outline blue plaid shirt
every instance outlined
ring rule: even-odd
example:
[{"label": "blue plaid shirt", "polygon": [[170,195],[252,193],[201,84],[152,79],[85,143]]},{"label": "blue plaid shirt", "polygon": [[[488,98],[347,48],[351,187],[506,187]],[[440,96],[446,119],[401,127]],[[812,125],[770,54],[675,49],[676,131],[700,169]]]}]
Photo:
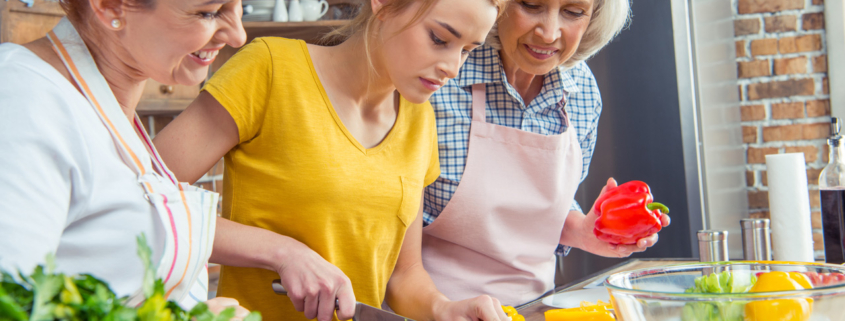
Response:
[{"label": "blue plaid shirt", "polygon": [[[471,120],[471,85],[482,83],[487,83],[486,122],[546,135],[562,134],[567,128],[564,122],[564,107],[577,134],[583,156],[581,182],[586,177],[595,146],[598,122],[602,107],[601,97],[594,77],[588,66],[583,62],[566,71],[563,67],[553,70],[544,76],[544,83],[539,95],[526,106],[522,98],[507,81],[497,50],[485,45],[472,52],[456,78],[450,80],[431,97],[430,102],[436,113],[441,174],[437,180],[426,188],[424,203],[424,224],[428,225],[434,221],[446,206],[460,183],[466,161]],[[573,200],[571,210],[582,211],[578,203]],[[569,249],[559,246],[557,253],[564,256]]]}]

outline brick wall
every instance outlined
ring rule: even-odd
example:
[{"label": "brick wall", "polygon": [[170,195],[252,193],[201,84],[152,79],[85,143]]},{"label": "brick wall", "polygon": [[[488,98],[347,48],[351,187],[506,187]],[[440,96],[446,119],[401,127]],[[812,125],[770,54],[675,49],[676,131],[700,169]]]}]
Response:
[{"label": "brick wall", "polygon": [[765,155],[769,154],[803,152],[807,163],[807,170],[816,256],[823,258],[818,187],[818,175],[829,159],[826,141],[829,130],[830,108],[829,103],[824,26],[824,0],[733,0],[737,64],[741,102],[741,114],[743,137],[747,152],[746,178],[751,217],[768,217],[768,188],[765,161]]}]

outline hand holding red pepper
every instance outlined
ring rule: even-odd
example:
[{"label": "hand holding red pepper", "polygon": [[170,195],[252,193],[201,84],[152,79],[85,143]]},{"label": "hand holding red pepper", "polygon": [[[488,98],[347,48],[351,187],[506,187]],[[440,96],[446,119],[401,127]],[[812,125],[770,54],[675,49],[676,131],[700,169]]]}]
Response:
[{"label": "hand holding red pepper", "polygon": [[663,225],[661,221],[662,214],[668,213],[669,209],[664,205],[653,201],[653,197],[647,184],[641,181],[631,181],[608,190],[600,196],[594,205],[598,217],[593,231],[598,239],[613,244],[636,244],[639,239],[647,237],[660,231]]},{"label": "hand holding red pepper", "polygon": [[[587,213],[582,213],[575,211],[570,211],[561,234],[560,244],[574,247],[596,255],[607,257],[627,257],[636,252],[643,252],[658,242],[658,234],[653,234],[644,238],[639,239],[636,244],[613,244],[599,238],[594,234],[595,224],[599,217],[597,209],[596,201]],[[606,184],[602,189],[598,198],[616,188],[618,184],[613,178],[609,178]],[[670,225],[670,217],[662,213],[660,220],[663,227]]]}]

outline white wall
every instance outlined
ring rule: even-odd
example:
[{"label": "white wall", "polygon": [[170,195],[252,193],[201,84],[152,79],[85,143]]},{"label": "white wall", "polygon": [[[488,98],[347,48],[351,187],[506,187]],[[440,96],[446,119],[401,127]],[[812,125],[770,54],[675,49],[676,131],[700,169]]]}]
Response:
[{"label": "white wall", "polygon": [[[748,203],[745,178],[745,152],[742,138],[734,38],[732,5],[730,0],[673,0],[673,14],[675,18],[676,56],[679,84],[682,125],[694,128],[684,128],[682,132],[696,137],[685,137],[684,140],[695,139],[699,144],[686,144],[685,158],[689,193],[700,193],[703,229],[727,230],[729,234],[729,249],[731,258],[742,258],[741,232],[739,220],[748,216]],[[689,17],[685,27],[682,20],[684,16]],[[688,45],[687,49],[679,45],[685,41]],[[697,182],[698,186],[689,186]]]}]

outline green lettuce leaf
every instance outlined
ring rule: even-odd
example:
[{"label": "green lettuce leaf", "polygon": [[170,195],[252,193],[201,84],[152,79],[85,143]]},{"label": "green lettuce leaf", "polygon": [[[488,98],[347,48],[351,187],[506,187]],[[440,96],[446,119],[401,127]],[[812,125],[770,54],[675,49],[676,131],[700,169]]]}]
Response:
[{"label": "green lettuce leaf", "polygon": [[[697,302],[693,303],[687,303],[682,310],[682,321],[743,321],[743,318],[745,302]],[[724,271],[720,273],[713,273],[709,275],[699,277],[694,280],[694,286],[685,290],[685,293],[747,293],[753,286],[756,282],[757,278],[752,274],[748,280],[741,280],[734,274],[728,271]]]},{"label": "green lettuce leaf", "polygon": [[[137,237],[138,248],[137,252],[144,266],[143,289],[146,300],[138,308],[123,306],[127,298],[118,298],[105,282],[87,274],[71,276],[53,272],[55,268],[53,255],[48,255],[45,265],[38,265],[29,276],[19,271],[17,278],[5,271],[0,270],[0,321],[88,320],[93,321],[193,321],[229,321],[235,314],[234,308],[226,309],[218,315],[213,314],[204,303],[199,303],[189,311],[185,311],[177,303],[163,299],[165,294],[163,280],[155,278],[152,251],[146,242],[146,238],[143,234]],[[261,321],[260,313],[252,312],[243,320],[248,321]]]}]

